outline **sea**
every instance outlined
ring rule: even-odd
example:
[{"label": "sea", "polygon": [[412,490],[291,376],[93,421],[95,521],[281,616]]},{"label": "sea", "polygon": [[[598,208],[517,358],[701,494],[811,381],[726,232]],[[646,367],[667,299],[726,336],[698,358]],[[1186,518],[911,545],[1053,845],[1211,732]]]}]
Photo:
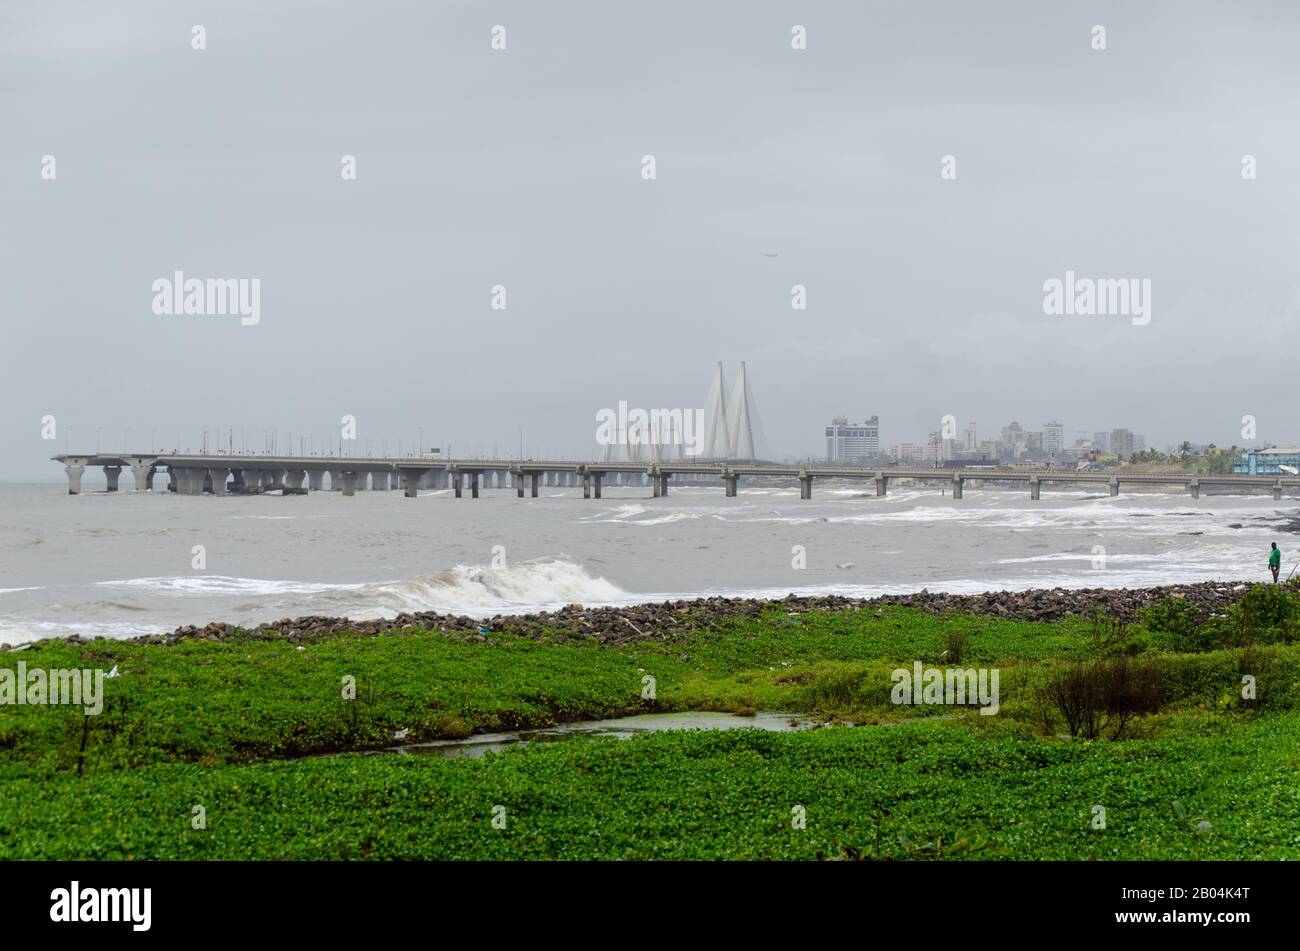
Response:
[{"label": "sea", "polygon": [[812,500],[800,500],[797,485],[742,484],[738,497],[725,498],[721,485],[673,486],[667,497],[653,498],[648,487],[606,487],[603,499],[583,499],[581,488],[541,488],[540,497],[519,499],[513,489],[488,489],[476,500],[433,489],[411,500],[398,491],[316,492],[303,496],[179,496],[165,491],[67,494],[65,484],[0,484],[0,642],[15,644],[72,633],[120,638],[217,621],[246,626],[287,617],[321,615],[371,619],[421,610],[480,617],[550,610],[569,604],[620,605],[709,596],[756,597],[825,594],[865,597],[922,590],[965,593],[1036,588],[1139,587],[1210,580],[1265,580],[1270,541],[1283,548],[1284,574],[1300,559],[1300,538],[1291,531],[1300,509],[1295,500],[1216,495],[1048,491],[1033,502],[1024,489],[970,488],[956,501],[936,487],[891,483],[889,495],[878,499],[870,482],[817,481]]}]

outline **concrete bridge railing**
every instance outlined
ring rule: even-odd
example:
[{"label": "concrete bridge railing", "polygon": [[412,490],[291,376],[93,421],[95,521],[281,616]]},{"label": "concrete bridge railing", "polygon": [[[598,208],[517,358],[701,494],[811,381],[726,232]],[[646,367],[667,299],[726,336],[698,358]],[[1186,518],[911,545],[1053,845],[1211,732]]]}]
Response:
[{"label": "concrete bridge railing", "polygon": [[503,460],[258,456],[235,454],[219,455],[69,453],[52,457],[65,465],[69,494],[80,494],[86,467],[101,467],[108,492],[118,491],[121,470],[129,467],[136,491],[152,490],[156,474],[167,471],[169,490],[183,495],[253,493],[278,490],[293,494],[324,490],[328,478],[329,489],[350,497],[358,491],[402,490],[407,497],[414,497],[420,488],[451,489],[455,497],[479,497],[480,487],[515,488],[518,496],[538,497],[540,486],[582,487],[584,498],[601,498],[603,485],[648,485],[655,497],[667,496],[673,475],[696,480],[720,479],[727,497],[735,497],[742,477],[772,477],[798,479],[801,499],[810,499],[815,478],[859,479],[873,482],[877,497],[887,495],[889,481],[903,479],[949,486],[954,499],[962,499],[966,482],[1025,483],[1032,499],[1040,499],[1043,484],[1106,486],[1111,496],[1119,495],[1121,485],[1180,485],[1195,499],[1204,487],[1254,492],[1267,491],[1280,500],[1284,491],[1300,492],[1300,477],[1265,475],[1171,475],[1047,469],[885,468],[729,462],[585,462],[546,460]]}]

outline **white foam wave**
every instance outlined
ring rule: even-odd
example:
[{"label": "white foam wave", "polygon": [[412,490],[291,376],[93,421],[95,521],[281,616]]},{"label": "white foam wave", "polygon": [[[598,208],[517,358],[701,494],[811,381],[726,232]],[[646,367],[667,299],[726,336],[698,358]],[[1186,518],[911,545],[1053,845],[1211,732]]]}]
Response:
[{"label": "white foam wave", "polygon": [[628,603],[642,599],[628,593],[601,577],[593,577],[580,565],[566,560],[553,559],[528,562],[501,568],[459,565],[452,569],[413,579],[365,586],[358,599],[356,617],[385,617],[401,612],[426,611],[481,616],[548,610],[576,602],[587,605]]},{"label": "white foam wave", "polygon": [[296,581],[261,579],[216,575],[185,576],[151,577],[98,582],[95,586],[143,589],[150,592],[183,596],[198,595],[313,595],[339,589],[363,589],[365,584],[330,584]]}]

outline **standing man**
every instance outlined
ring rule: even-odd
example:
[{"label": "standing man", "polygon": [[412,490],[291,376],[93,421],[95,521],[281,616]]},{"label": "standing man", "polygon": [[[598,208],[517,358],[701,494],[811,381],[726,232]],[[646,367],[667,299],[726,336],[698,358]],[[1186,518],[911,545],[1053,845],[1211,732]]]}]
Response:
[{"label": "standing man", "polygon": [[1268,564],[1272,574],[1274,583],[1277,584],[1279,575],[1280,565],[1280,551],[1276,542],[1273,541],[1269,558]]}]

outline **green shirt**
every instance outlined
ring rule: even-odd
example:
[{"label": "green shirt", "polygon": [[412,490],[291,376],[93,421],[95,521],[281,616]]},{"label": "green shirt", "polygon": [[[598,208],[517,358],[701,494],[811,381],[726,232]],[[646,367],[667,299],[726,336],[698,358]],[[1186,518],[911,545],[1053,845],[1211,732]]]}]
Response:
[{"label": "green shirt", "polygon": [[1275,549],[1271,551],[1269,558],[1269,567],[1280,567],[1280,549]]}]

